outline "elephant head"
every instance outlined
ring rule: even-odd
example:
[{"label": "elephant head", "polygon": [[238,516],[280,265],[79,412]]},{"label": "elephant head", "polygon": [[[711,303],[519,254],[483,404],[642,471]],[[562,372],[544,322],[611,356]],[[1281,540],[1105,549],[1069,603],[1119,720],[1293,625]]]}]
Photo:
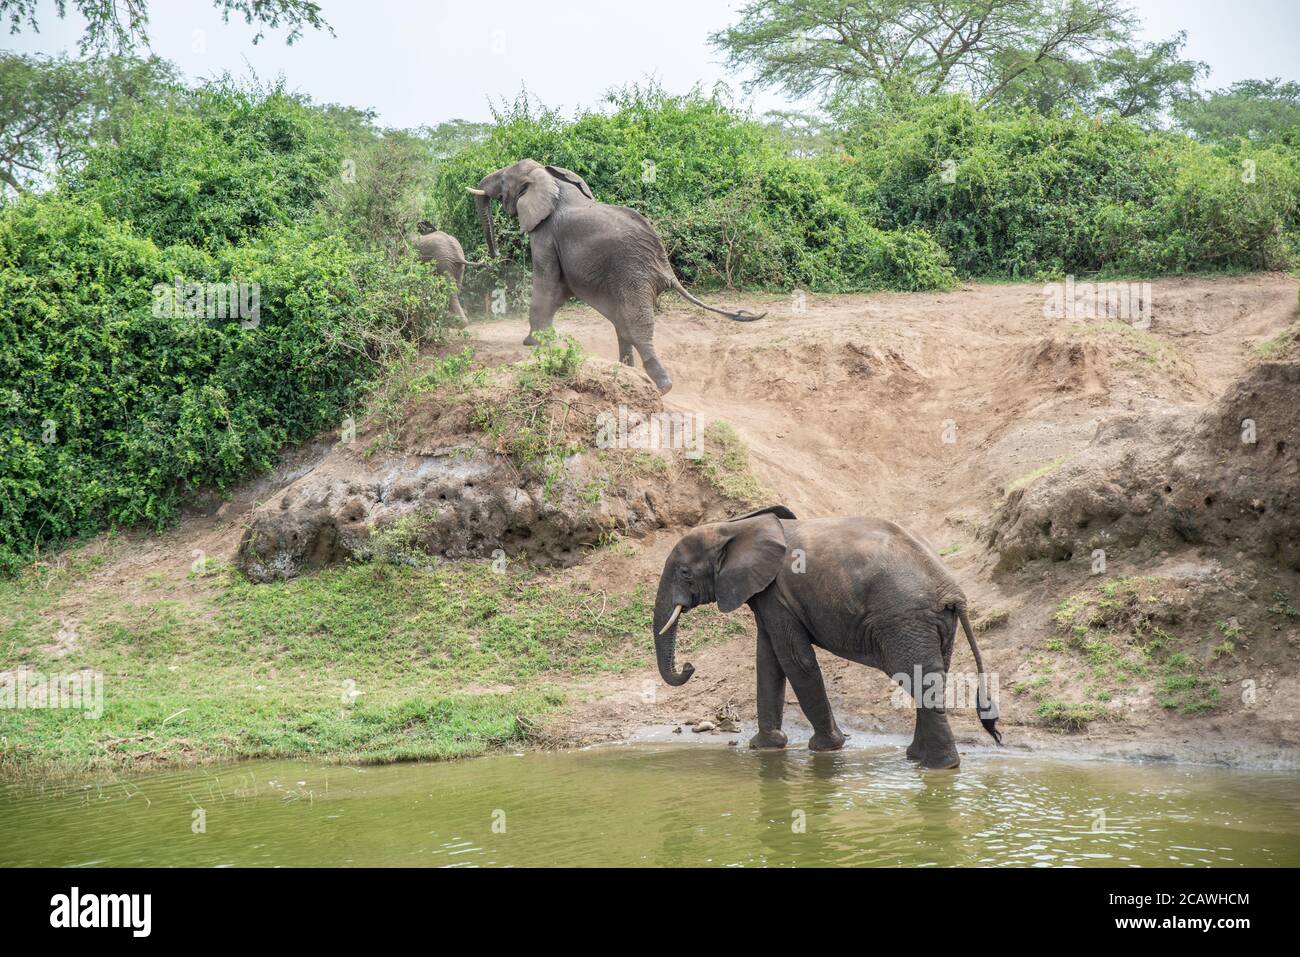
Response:
[{"label": "elephant head", "polygon": [[699,605],[716,602],[722,612],[731,612],[770,585],[780,570],[786,554],[785,534],[779,519],[795,519],[794,514],[787,508],[778,505],[692,530],[679,541],[666,560],[658,588],[653,617],[653,630],[659,671],[664,681],[673,686],[683,685],[695,671],[689,662],[678,673],[675,662],[676,638],[680,614]]},{"label": "elephant head", "polygon": [[582,177],[570,170],[556,166],[544,166],[531,159],[524,159],[489,174],[480,181],[477,187],[466,187],[473,196],[491,257],[496,258],[498,253],[490,211],[490,201],[494,199],[501,202],[507,214],[518,217],[523,231],[531,234],[554,210],[561,196],[560,183],[566,182],[577,188],[579,192],[589,200],[593,198],[591,189]]}]

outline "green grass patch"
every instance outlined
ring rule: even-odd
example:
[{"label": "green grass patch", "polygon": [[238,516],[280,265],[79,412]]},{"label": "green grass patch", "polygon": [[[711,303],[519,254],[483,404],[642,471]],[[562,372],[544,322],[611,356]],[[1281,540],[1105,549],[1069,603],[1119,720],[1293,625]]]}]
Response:
[{"label": "green grass patch", "polygon": [[1014,690],[1023,693],[1033,690],[1040,705],[1036,715],[1043,723],[1064,728],[1077,728],[1108,713],[1103,705],[1118,696],[1136,692],[1138,679],[1155,678],[1157,701],[1162,707],[1189,715],[1212,711],[1221,705],[1221,696],[1206,673],[1212,663],[1232,654],[1245,635],[1236,621],[1219,622],[1216,629],[1225,639],[1208,651],[1208,661],[1194,651],[1195,643],[1163,627],[1172,619],[1166,612],[1168,582],[1154,577],[1115,577],[1068,596],[1059,602],[1052,615],[1054,631],[1044,642],[1044,651],[1063,658],[1075,671],[1074,683],[1082,686],[1087,702],[1072,701],[1078,694],[1048,697],[1045,683],[1021,681]]},{"label": "green grass patch", "polygon": [[725,421],[718,420],[706,425],[704,437],[704,451],[699,459],[689,461],[712,486],[728,499],[747,506],[757,506],[773,499],[772,493],[756,478],[750,466],[748,449],[733,427]]},{"label": "green grass patch", "polygon": [[1027,486],[1039,478],[1051,472],[1069,460],[1072,455],[1063,455],[1040,467],[1014,480],[1005,487],[1005,494],[1009,494]]},{"label": "green grass patch", "polygon": [[[165,766],[235,758],[311,755],[365,761],[448,758],[476,754],[525,737],[533,719],[565,703],[560,687],[576,678],[643,667],[652,660],[651,601],[643,588],[612,595],[548,573],[515,567],[496,573],[489,562],[444,564],[429,569],[377,563],[344,566],[287,582],[255,586],[227,570],[149,589],[146,597],[125,601],[106,588],[79,594],[78,587],[92,561],[73,556],[57,569],[33,569],[20,579],[0,584],[1,670],[23,668],[49,675],[91,670],[103,675],[103,715],[92,721],[75,709],[0,709],[0,775],[11,778]],[[683,637],[682,652],[747,628],[743,619],[700,608]],[[57,602],[77,592],[77,644],[59,658],[49,651],[63,622]]]}]

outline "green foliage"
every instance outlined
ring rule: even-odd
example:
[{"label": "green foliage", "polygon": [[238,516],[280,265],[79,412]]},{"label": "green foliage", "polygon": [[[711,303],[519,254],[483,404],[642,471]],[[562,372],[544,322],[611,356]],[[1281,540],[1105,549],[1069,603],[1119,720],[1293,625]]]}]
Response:
[{"label": "green foliage", "polygon": [[[401,199],[378,188],[353,205],[332,208],[323,202],[329,184],[339,179],[344,148],[369,138],[366,115],[317,110],[280,90],[239,89],[224,80],[134,114],[117,144],[99,144],[60,189],[0,209],[0,344],[0,570],[11,571],[42,546],[95,531],[106,524],[164,523],[192,489],[227,486],[241,476],[270,467],[283,446],[335,425],[347,410],[359,408],[379,361],[413,343],[438,336],[446,314],[447,282],[382,235]],[[243,313],[161,296],[185,284],[241,289]]]},{"label": "green foliage", "polygon": [[[62,20],[71,7],[84,24],[84,31],[79,43],[81,50],[129,50],[140,44],[148,45],[149,0],[133,0],[121,4],[104,0],[57,0],[52,9]],[[228,21],[232,13],[258,29],[252,41],[255,45],[263,38],[266,29],[286,28],[285,42],[290,45],[300,38],[305,27],[334,33],[320,13],[320,5],[312,0],[212,0],[212,6]],[[48,18],[50,10],[39,11],[40,0],[0,0],[0,19],[7,23],[12,34],[27,29],[38,33],[41,14]]]},{"label": "green foliage", "polygon": [[750,463],[748,448],[733,427],[727,422],[719,420],[710,423],[705,427],[702,455],[697,459],[687,459],[690,466],[698,470],[705,479],[724,496],[733,502],[747,506],[757,506],[773,499],[772,494],[753,473]]},{"label": "green foliage", "polygon": [[833,110],[864,101],[902,115],[920,98],[954,92],[968,94],[982,106],[1027,106],[1052,115],[1077,105],[1091,111],[1113,111],[1122,116],[1154,119],[1173,98],[1186,95],[1206,65],[1181,58],[1185,34],[1143,45],[1135,41],[1138,20],[1123,0],[1072,0],[1068,3],[1023,2],[1019,0],[875,0],[867,5],[853,0],[752,0],[740,10],[737,24],[710,37],[732,68],[750,73],[746,88],[779,87],[796,99],[819,94]]},{"label": "green foliage", "polygon": [[[10,569],[39,544],[88,533],[107,523],[160,523],[171,517],[185,491],[204,486],[224,487],[236,477],[271,466],[281,446],[337,424],[337,417],[360,400],[378,344],[417,314],[433,315],[446,303],[443,285],[426,269],[409,276],[404,312],[391,301],[392,272],[333,237],[270,229],[253,242],[212,253],[184,246],[159,247],[93,205],[54,195],[19,202],[0,214],[0,294],[8,305],[0,315],[0,462],[0,566]],[[156,308],[155,285],[241,281],[260,288],[258,324],[252,329],[240,318],[205,318]]]},{"label": "green foliage", "polygon": [[[600,201],[631,206],[646,215],[658,228],[675,268],[684,282],[788,289],[797,285],[824,291],[944,288],[953,281],[943,254],[923,232],[911,229],[892,233],[877,229],[851,199],[836,192],[818,164],[792,156],[764,124],[736,114],[721,99],[696,93],[674,98],[657,89],[633,89],[610,96],[611,114],[585,113],[569,124],[553,111],[532,107],[523,96],[500,115],[487,140],[469,146],[440,165],[432,195],[440,227],[460,237],[471,260],[487,255],[473,205],[464,190],[490,172],[526,157],[573,169],[585,178]],[[529,262],[528,241],[497,203],[492,206],[501,253],[525,268]]]},{"label": "green foliage", "polygon": [[343,136],[334,126],[319,119],[307,104],[276,87],[266,91],[243,89],[225,80],[191,92],[183,108],[149,110],[136,116],[117,145],[91,151],[84,168],[69,177],[70,193],[99,204],[162,246],[183,243],[210,250],[249,239],[268,225],[297,223],[310,212],[330,179],[341,177]]},{"label": "green foliage", "polygon": [[1069,731],[1080,731],[1092,722],[1107,717],[1107,711],[1104,705],[1093,702],[1068,702],[1052,698],[1046,698],[1040,702],[1035,710],[1035,716],[1045,724]]},{"label": "green foliage", "polygon": [[1300,145],[1300,83],[1273,78],[1266,80],[1244,80],[1202,96],[1188,97],[1176,103],[1173,111],[1179,125],[1201,139],[1220,142],[1230,142],[1239,137],[1256,142],[1287,141],[1294,145]]},{"label": "green foliage", "polygon": [[1024,277],[1067,272],[1167,273],[1236,268],[1284,268],[1292,260],[1286,237],[1298,235],[1296,213],[1300,187],[1296,156],[1278,149],[1237,156],[1191,142],[1180,136],[1146,131],[1130,122],[980,110],[966,98],[957,96],[926,102],[904,119],[889,119],[873,112],[852,117],[845,141],[851,161],[841,165],[840,190],[873,210],[877,224],[886,229],[920,227],[935,235],[961,275]]},{"label": "green foliage", "polygon": [[44,185],[47,170],[61,172],[76,168],[84,159],[85,151],[95,145],[119,141],[132,116],[142,108],[164,102],[180,90],[175,66],[152,56],[144,60],[120,55],[81,60],[0,52],[0,185],[0,196],[6,187],[16,193]]}]

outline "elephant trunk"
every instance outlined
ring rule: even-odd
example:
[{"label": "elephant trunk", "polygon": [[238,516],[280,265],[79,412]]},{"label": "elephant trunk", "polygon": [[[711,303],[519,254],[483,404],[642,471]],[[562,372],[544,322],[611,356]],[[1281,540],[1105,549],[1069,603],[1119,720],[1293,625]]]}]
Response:
[{"label": "elephant trunk", "polygon": [[653,617],[653,630],[658,668],[662,678],[669,686],[682,686],[694,673],[693,665],[687,662],[679,673],[676,668],[675,655],[678,624],[683,605],[674,599],[669,574],[666,570],[659,586]]},{"label": "elephant trunk", "polygon": [[489,252],[489,257],[496,260],[498,253],[490,209],[490,197],[485,194],[476,194],[474,198],[475,204],[483,229]]}]

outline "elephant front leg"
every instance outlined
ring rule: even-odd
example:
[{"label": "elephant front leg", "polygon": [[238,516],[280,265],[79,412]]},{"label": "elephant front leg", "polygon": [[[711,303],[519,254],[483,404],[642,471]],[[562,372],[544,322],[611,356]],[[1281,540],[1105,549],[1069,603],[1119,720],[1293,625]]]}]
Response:
[{"label": "elephant front leg", "polygon": [[809,749],[815,751],[829,751],[841,749],[847,739],[836,723],[811,641],[798,623],[791,621],[786,627],[773,627],[771,644],[781,667],[794,690],[801,709],[814,728],[814,733],[809,742]]},{"label": "elephant front leg", "polygon": [[749,740],[750,748],[784,748],[789,741],[781,729],[786,688],[786,677],[772,648],[769,638],[760,626],[757,642],[756,660],[758,733]]},{"label": "elephant front leg", "polygon": [[[539,344],[538,334],[553,328],[555,311],[572,296],[563,279],[552,273],[534,272],[529,313],[529,333],[523,341],[525,345],[535,346]],[[537,265],[536,258],[533,265],[536,271]]]}]

